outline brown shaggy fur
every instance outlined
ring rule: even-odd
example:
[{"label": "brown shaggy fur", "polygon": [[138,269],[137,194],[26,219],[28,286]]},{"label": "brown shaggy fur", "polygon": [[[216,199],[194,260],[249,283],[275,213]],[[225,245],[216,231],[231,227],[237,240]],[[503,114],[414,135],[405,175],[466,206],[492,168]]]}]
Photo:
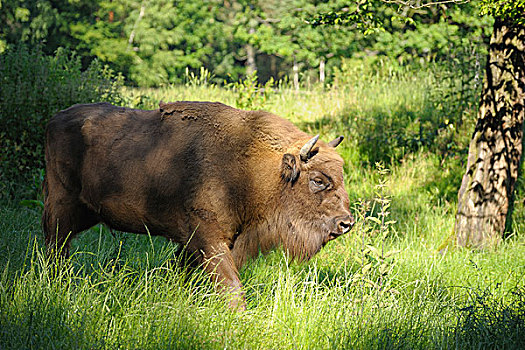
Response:
[{"label": "brown shaggy fur", "polygon": [[47,128],[46,155],[45,204],[43,224],[48,250],[55,251],[58,247],[67,256],[70,240],[78,233],[100,222],[118,230],[164,236],[185,246],[225,290],[232,292],[232,306],[243,308],[244,304],[238,270],[250,257],[282,244],[295,258],[310,258],[327,242],[350,229],[353,223],[347,194],[343,184],[343,160],[329,144],[319,141],[309,153],[309,159],[303,162],[299,156],[300,148],[311,138],[287,120],[263,111],[242,111],[219,103],[197,102],[160,103],[160,110],[146,111],[116,107],[106,103],[76,105],[60,112],[50,120]]}]

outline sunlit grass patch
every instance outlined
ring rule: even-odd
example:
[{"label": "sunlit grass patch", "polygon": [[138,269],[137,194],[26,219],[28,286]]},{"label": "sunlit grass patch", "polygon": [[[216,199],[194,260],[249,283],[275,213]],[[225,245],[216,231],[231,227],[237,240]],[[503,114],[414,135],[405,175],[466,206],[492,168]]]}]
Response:
[{"label": "sunlit grass patch", "polygon": [[[359,225],[348,235],[331,243],[310,262],[300,264],[290,261],[284,252],[277,251],[249,262],[240,273],[247,294],[248,310],[238,315],[227,308],[224,298],[217,295],[208,279],[199,273],[188,275],[174,264],[171,243],[162,240],[150,241],[148,237],[116,233],[116,239],[104,229],[91,230],[77,241],[71,261],[55,273],[52,266],[45,264],[38,227],[30,230],[24,241],[7,241],[7,236],[38,220],[38,215],[29,211],[20,211],[22,220],[10,225],[10,220],[19,210],[6,206],[1,211],[2,237],[8,249],[22,253],[22,259],[3,262],[0,286],[0,342],[3,348],[116,348],[239,348],[286,349],[309,348],[443,348],[488,343],[484,331],[494,332],[493,341],[504,341],[511,348],[520,342],[522,314],[516,300],[523,297],[519,287],[525,271],[521,258],[525,252],[523,243],[505,244],[497,251],[478,253],[461,250],[440,254],[424,242],[429,230],[419,231],[414,222],[414,234],[387,240],[386,249],[400,251],[393,256],[392,269],[384,278],[383,285],[393,289],[380,289],[355,276],[362,270],[355,257],[360,255],[362,245]],[[505,336],[498,328],[500,323],[513,332]],[[377,271],[370,270],[366,278],[377,281]],[[378,244],[371,236],[367,236],[365,244]],[[121,239],[123,246],[118,254]]]}]

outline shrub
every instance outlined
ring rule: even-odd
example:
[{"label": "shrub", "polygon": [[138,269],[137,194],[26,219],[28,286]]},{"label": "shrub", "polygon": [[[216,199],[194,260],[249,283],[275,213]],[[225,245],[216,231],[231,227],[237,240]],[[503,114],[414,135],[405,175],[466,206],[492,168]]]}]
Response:
[{"label": "shrub", "polygon": [[[379,161],[387,164],[399,161],[409,154],[413,154],[420,150],[433,152],[444,158],[462,155],[468,147],[475,120],[481,79],[481,57],[473,51],[476,57],[469,59],[429,64],[416,70],[410,67],[405,67],[388,60],[367,61],[354,59],[344,60],[340,69],[335,72],[334,88],[350,90],[356,97],[357,102],[349,105],[346,112],[355,130],[353,137],[362,160],[369,165]],[[468,51],[462,54],[467,57]]]},{"label": "shrub", "polygon": [[122,78],[95,60],[83,71],[80,56],[63,49],[58,49],[53,57],[45,56],[39,47],[30,49],[21,46],[0,55],[0,143],[0,196],[27,195],[27,189],[31,179],[38,175],[44,166],[44,144],[46,123],[55,113],[74,104],[105,101],[117,104],[122,103],[119,89],[122,84]]},{"label": "shrub", "polygon": [[236,101],[236,107],[242,109],[254,110],[263,108],[273,91],[274,80],[271,78],[263,85],[259,85],[257,72],[255,71],[243,80],[227,85],[227,87],[237,94]]}]

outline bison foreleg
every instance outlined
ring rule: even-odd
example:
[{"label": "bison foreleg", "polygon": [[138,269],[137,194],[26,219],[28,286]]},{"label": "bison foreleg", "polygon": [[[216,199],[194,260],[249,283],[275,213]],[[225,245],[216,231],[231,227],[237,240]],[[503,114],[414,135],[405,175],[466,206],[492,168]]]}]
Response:
[{"label": "bison foreleg", "polygon": [[211,244],[202,252],[203,256],[203,267],[211,275],[212,279],[216,284],[220,292],[226,294],[229,300],[230,307],[235,310],[245,310],[246,306],[244,292],[238,275],[238,271],[234,263],[231,252],[226,243],[221,242],[216,244]]},{"label": "bison foreleg", "polygon": [[185,262],[192,266],[199,265],[203,267],[205,271],[209,274],[212,280],[216,285],[218,291],[227,296],[231,309],[243,311],[246,309],[245,297],[235,264],[230,250],[225,242],[217,241],[213,242],[200,240],[196,237],[194,243],[190,242],[187,246],[187,250],[183,256],[190,258]]}]

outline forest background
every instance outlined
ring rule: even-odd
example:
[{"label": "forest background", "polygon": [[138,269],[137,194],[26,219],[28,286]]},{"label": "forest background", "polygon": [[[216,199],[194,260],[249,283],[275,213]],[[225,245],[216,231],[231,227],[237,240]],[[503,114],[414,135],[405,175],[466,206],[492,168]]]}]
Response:
[{"label": "forest background", "polygon": [[72,48],[81,58],[85,67],[94,57],[124,75],[127,84],[138,86],[155,86],[184,82],[188,70],[197,74],[202,67],[212,73],[212,82],[236,81],[247,73],[257,70],[260,81],[290,79],[295,68],[303,85],[321,80],[332,83],[335,71],[348,59],[364,61],[371,65],[387,60],[392,69],[406,66],[419,67],[437,62],[449,65],[455,60],[467,62],[484,57],[491,32],[492,19],[488,16],[480,16],[479,4],[474,1],[460,5],[446,4],[415,9],[404,8],[379,1],[370,3],[365,10],[375,14],[358,25],[362,28],[339,21],[333,26],[312,26],[319,14],[332,12],[353,13],[360,2],[291,0],[279,1],[220,1],[212,0],[178,1],[149,0],[79,1],[71,0],[2,1],[0,17],[0,53],[17,44],[42,45],[43,52],[51,56],[60,47]]},{"label": "forest background", "polygon": [[[407,114],[385,120],[386,124],[366,131],[369,141],[359,143],[366,163],[373,165],[377,161],[399,160],[408,152],[427,147],[447,156],[466,151],[477,106],[493,19],[489,16],[481,16],[479,2],[473,1],[459,5],[449,4],[411,9],[376,1],[368,2],[366,10],[369,15],[353,22],[337,21],[332,26],[314,25],[319,14],[332,12],[355,13],[359,4],[342,1],[185,1],[175,2],[158,0],[140,1],[121,0],[111,1],[2,1],[0,15],[0,52],[5,57],[23,47],[47,57],[55,56],[55,65],[76,65],[79,74],[95,64],[105,73],[99,74],[92,70],[91,78],[105,76],[118,85],[141,87],[160,87],[198,82],[236,89],[234,85],[249,75],[255,84],[301,88],[322,87],[329,90],[350,88],[353,82],[364,83],[368,77],[423,76],[435,78],[436,82],[427,92],[434,115],[419,116]],[[30,102],[40,110],[29,111],[28,100],[19,99],[21,85],[31,88],[45,83],[42,74],[51,74],[47,68],[39,72],[34,64],[28,61],[18,77],[5,61],[3,105],[19,114],[33,114],[33,118],[20,118],[6,113],[1,120],[6,124],[2,145],[8,150],[26,149],[25,156],[33,160],[27,161],[8,151],[5,156],[11,164],[4,163],[4,186],[20,173],[27,182],[42,165],[43,128],[46,120],[60,109],[81,101],[73,97],[63,102],[40,95],[40,100]],[[101,90],[107,85],[100,80],[91,84]],[[22,56],[12,62],[22,67]],[[32,128],[31,139],[23,133]],[[378,138],[388,140],[386,144],[376,142]],[[9,84],[17,86],[10,95]],[[251,106],[240,103],[241,108],[265,106]]]},{"label": "forest background", "polygon": [[[453,248],[453,231],[458,191],[466,166],[469,142],[474,131],[493,17],[480,14],[480,0],[409,8],[378,1],[361,2],[288,0],[280,1],[162,1],[0,0],[0,296],[0,348],[364,348],[525,348],[525,294],[523,289],[525,242],[525,187],[522,177],[518,180],[511,217],[500,247],[483,251]],[[188,277],[173,266],[175,246],[165,240],[115,232],[112,236],[104,226],[97,226],[74,241],[70,266],[57,274],[46,262],[39,222],[42,199],[44,126],[53,114],[74,104],[103,101],[134,108],[156,109],[160,100],[212,100],[247,109],[265,109],[288,119],[310,134],[320,133],[325,141],[343,133],[345,140],[338,150],[345,160],[345,183],[357,222],[352,233],[333,242],[308,264],[294,264],[279,250],[248,264],[240,273],[247,293],[248,310],[244,315],[232,314],[202,276]],[[319,24],[318,14],[358,14],[357,22],[342,16],[329,26]]]}]

